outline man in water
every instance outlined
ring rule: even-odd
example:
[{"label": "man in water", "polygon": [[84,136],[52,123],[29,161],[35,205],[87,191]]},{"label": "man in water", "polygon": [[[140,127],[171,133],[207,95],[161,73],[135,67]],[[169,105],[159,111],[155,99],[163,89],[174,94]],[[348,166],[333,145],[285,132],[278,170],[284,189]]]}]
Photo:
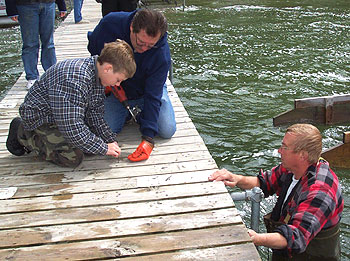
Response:
[{"label": "man in water", "polygon": [[273,260],[340,260],[340,251],[339,224],[344,205],[341,190],[337,176],[330,168],[328,163],[320,157],[322,149],[322,136],[317,128],[309,124],[295,124],[288,128],[283,139],[282,144],[278,151],[281,155],[281,164],[266,172],[260,171],[259,176],[244,176],[234,174],[224,169],[214,172],[208,179],[212,181],[223,181],[225,185],[232,187],[236,186],[242,189],[251,189],[259,186],[263,191],[266,197],[277,193],[278,199],[272,212],[264,217],[268,233],[257,233],[251,229],[248,232],[255,245],[273,248]]}]

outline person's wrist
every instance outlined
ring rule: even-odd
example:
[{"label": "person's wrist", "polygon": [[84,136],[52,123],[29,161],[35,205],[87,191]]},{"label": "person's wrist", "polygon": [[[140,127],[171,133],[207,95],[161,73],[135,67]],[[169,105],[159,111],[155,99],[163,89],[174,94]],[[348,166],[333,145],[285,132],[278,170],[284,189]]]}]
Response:
[{"label": "person's wrist", "polygon": [[150,144],[153,149],[154,145],[154,141],[153,138],[143,135],[142,137],[142,141],[143,140]]}]

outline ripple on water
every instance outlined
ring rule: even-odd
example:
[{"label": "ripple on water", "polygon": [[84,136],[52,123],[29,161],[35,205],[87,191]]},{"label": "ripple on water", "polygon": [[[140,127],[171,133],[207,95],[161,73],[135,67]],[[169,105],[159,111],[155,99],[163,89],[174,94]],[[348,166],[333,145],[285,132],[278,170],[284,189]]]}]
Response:
[{"label": "ripple on water", "polygon": [[[294,99],[349,93],[349,82],[350,30],[349,7],[346,0],[326,5],[316,1],[253,1],[251,5],[233,5],[231,1],[195,1],[196,8],[192,8],[191,12],[179,13],[167,12],[171,28],[174,23],[174,30],[170,32],[169,36],[174,64],[175,87],[198,130],[218,165],[238,173],[256,174],[259,168],[268,169],[280,161],[278,150],[286,127],[273,128],[272,120],[274,116],[293,108]],[[341,141],[343,131],[348,130],[349,126],[318,126],[323,134],[324,148],[333,146]],[[345,179],[350,171],[336,170],[341,180],[345,197],[349,198],[349,180]],[[249,224],[250,203],[241,208],[245,221]],[[350,202],[346,201],[344,216],[350,216]],[[350,235],[348,229],[343,239],[343,245],[350,241]],[[342,219],[341,227],[350,226],[350,220]],[[267,199],[262,206],[266,208],[272,204]],[[343,249],[342,256],[347,257]],[[345,251],[350,252],[346,245]]]}]

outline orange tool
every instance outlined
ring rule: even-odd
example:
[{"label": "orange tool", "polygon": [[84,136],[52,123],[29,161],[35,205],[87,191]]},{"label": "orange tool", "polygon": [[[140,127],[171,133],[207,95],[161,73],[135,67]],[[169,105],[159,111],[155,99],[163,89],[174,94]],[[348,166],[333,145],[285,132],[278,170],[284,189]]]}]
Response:
[{"label": "orange tool", "polygon": [[[126,109],[128,110],[132,117],[135,122],[137,122],[136,117],[136,116],[128,103],[128,102],[124,89],[123,90],[122,86],[118,86],[114,85],[116,86],[109,86],[105,89],[107,90],[107,89],[111,90],[113,94],[114,94]],[[109,87],[111,88],[108,88]]]}]

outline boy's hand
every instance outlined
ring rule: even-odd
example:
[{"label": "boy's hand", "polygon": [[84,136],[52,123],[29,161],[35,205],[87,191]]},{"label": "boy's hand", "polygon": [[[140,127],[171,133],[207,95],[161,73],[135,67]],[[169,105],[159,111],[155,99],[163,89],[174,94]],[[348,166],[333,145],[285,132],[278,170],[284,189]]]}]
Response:
[{"label": "boy's hand", "polygon": [[121,152],[121,150],[117,142],[112,142],[114,143],[108,143],[108,150],[106,154],[107,155],[111,156],[116,157],[116,158],[120,156]]}]

